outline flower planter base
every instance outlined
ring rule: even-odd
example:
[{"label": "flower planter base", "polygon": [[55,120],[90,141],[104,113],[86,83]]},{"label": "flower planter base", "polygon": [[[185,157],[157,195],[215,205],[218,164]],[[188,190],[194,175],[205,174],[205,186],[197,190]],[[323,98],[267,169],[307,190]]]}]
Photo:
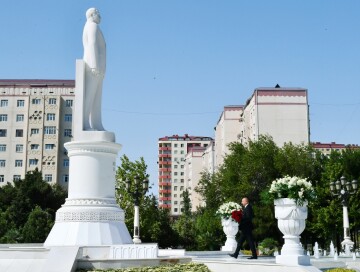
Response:
[{"label": "flower planter base", "polygon": [[276,263],[279,264],[287,265],[291,266],[296,265],[303,265],[307,266],[310,265],[310,256],[304,255],[280,255],[276,256]]},{"label": "flower planter base", "polygon": [[286,265],[310,265],[310,257],[304,254],[304,250],[301,246],[300,241],[300,235],[305,228],[305,221],[307,217],[307,201],[302,206],[298,206],[293,199],[282,198],[274,200],[275,208],[275,216],[278,220],[278,228],[284,235],[283,237],[285,242],[281,250],[281,255],[276,256],[276,263]]},{"label": "flower planter base", "polygon": [[236,235],[238,231],[238,223],[234,221],[231,219],[222,219],[222,222],[223,230],[226,235],[227,239],[224,246],[222,246],[221,251],[229,251],[234,252],[237,246],[237,242],[235,238]]}]

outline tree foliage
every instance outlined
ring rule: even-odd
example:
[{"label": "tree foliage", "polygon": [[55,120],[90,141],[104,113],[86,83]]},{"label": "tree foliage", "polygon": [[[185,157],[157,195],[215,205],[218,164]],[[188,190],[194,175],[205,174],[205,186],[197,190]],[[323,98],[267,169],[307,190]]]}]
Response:
[{"label": "tree foliage", "polygon": [[[170,224],[170,220],[169,211],[158,209],[158,203],[155,196],[151,194],[147,194],[140,198],[140,203],[139,207],[140,213],[140,237],[143,242],[157,242],[160,247],[169,247],[177,243],[177,236]],[[134,182],[135,177],[137,177],[142,181],[147,178],[146,169],[147,171],[147,166],[143,158],[141,156],[140,160],[132,161],[124,154],[120,159],[121,163],[117,170],[116,177],[117,199],[120,206],[125,212],[125,223],[132,237],[134,226],[134,201],[131,194],[126,190],[126,180],[131,180],[131,190],[134,191],[136,186]]]},{"label": "tree foliage", "polygon": [[16,181],[12,184],[8,184],[0,188],[0,242],[7,243],[30,242],[28,243],[44,242],[47,236],[50,231],[54,221],[56,212],[65,201],[67,193],[63,188],[58,185],[51,185],[43,181],[41,172],[37,169],[26,174],[24,179]]}]

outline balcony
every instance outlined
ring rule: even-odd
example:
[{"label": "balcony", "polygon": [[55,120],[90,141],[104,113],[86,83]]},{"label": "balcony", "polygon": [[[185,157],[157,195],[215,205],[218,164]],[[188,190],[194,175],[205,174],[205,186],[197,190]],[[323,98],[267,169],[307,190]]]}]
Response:
[{"label": "balcony", "polygon": [[171,182],[159,182],[159,185],[162,186],[171,186]]},{"label": "balcony", "polygon": [[161,161],[159,162],[160,166],[163,165],[170,165],[173,163],[170,161]]},{"label": "balcony", "polygon": [[171,177],[171,175],[162,175],[158,177],[161,179],[170,179]]},{"label": "balcony", "polygon": [[171,172],[171,168],[170,167],[168,168],[160,168],[157,170],[161,171],[166,172]]},{"label": "balcony", "polygon": [[159,201],[166,201],[171,200],[171,197],[159,197]]},{"label": "balcony", "polygon": [[159,147],[159,150],[166,151],[171,151],[171,147]]},{"label": "balcony", "polygon": [[171,208],[171,204],[160,204],[159,207],[162,208],[166,208],[170,209]]},{"label": "balcony", "polygon": [[158,156],[161,158],[170,158],[171,156],[171,154],[159,154]]},{"label": "balcony", "polygon": [[171,193],[171,190],[167,189],[161,189],[160,188],[159,193]]}]

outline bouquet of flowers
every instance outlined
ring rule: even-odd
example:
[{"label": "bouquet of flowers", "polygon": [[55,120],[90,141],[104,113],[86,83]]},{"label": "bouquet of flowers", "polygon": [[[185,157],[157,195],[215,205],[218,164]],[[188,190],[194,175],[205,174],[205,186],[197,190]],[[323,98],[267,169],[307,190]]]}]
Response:
[{"label": "bouquet of flowers", "polygon": [[230,218],[235,221],[239,223],[240,223],[242,216],[242,210],[241,206],[237,203],[233,202],[228,202],[223,204],[219,207],[219,208],[216,213],[218,215],[222,218],[224,219],[228,219]]},{"label": "bouquet of flowers", "polygon": [[285,198],[289,198],[294,199],[297,205],[303,205],[304,201],[310,201],[316,198],[315,192],[310,181],[307,181],[307,178],[303,179],[295,176],[291,177],[286,175],[284,178],[280,178],[273,181],[270,187],[269,194],[272,199]]}]

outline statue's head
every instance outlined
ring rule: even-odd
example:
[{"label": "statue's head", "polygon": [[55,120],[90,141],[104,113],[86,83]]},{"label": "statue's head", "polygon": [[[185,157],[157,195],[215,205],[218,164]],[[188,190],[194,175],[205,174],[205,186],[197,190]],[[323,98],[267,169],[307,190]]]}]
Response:
[{"label": "statue's head", "polygon": [[95,8],[89,8],[86,12],[86,16],[87,20],[91,20],[98,24],[99,22],[100,24],[101,17],[99,11]]}]

